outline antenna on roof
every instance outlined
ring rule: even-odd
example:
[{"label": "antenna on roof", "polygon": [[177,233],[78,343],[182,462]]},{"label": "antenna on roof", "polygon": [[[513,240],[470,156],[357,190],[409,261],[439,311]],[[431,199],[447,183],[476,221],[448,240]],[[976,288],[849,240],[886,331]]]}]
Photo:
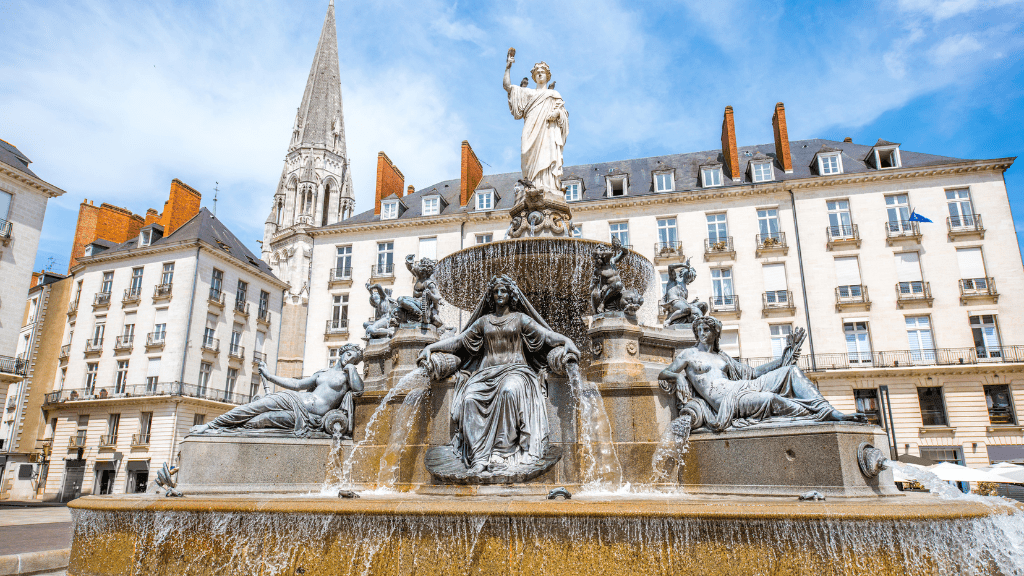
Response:
[{"label": "antenna on roof", "polygon": [[216,216],[217,204],[217,194],[219,191],[219,182],[215,182],[215,195],[213,201],[213,215]]},{"label": "antenna on roof", "polygon": [[52,256],[47,258],[47,266],[45,267],[45,271],[52,272],[56,262],[54,258]]}]

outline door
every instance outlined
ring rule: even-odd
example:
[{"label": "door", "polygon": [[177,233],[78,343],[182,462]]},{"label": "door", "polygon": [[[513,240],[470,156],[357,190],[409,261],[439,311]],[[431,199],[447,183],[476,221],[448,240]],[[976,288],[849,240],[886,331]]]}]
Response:
[{"label": "door", "polygon": [[83,479],[84,479],[85,463],[84,459],[66,460],[66,465],[64,483],[61,492],[61,502],[67,502],[81,496]]}]

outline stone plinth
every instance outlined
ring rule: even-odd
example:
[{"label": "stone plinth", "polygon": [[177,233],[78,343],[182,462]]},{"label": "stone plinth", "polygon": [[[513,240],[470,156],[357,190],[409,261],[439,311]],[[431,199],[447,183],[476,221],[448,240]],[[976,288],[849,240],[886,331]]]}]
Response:
[{"label": "stone plinth", "polygon": [[696,339],[691,330],[681,330],[659,327],[641,326],[642,332],[639,342],[639,358],[647,367],[648,380],[656,382],[659,373],[673,361],[676,354],[683,349],[696,345]]},{"label": "stone plinth", "polygon": [[404,324],[396,330],[395,335],[389,340],[389,347],[391,355],[391,369],[387,374],[386,385],[388,389],[394,387],[407,374],[417,368],[416,360],[421,351],[428,345],[439,340],[437,328],[433,326],[424,327],[419,324]]},{"label": "stone plinth", "polygon": [[600,389],[626,387],[642,383],[647,383],[648,379],[644,365],[640,360],[640,338],[643,332],[634,318],[630,318],[621,312],[606,312],[594,316],[588,334],[592,342],[591,350],[593,357],[585,372],[587,380],[596,383]]},{"label": "stone plinth", "polygon": [[557,237],[572,237],[572,224],[570,208],[565,199],[564,191],[533,187],[525,187],[518,183],[516,190],[515,203],[509,213],[512,220],[508,233],[508,238],[552,236]]},{"label": "stone plinth", "polygon": [[802,425],[769,426],[716,433],[692,433],[681,476],[683,489],[690,493],[796,496],[814,489],[827,497],[888,496],[901,494],[895,487],[891,470],[886,469],[878,477],[868,478],[861,472],[857,458],[858,447],[864,441],[889,454],[886,434],[879,427],[850,423],[810,423]]},{"label": "stone plinth", "polygon": [[387,386],[388,376],[393,369],[391,352],[389,339],[370,339],[365,347],[363,356],[364,370],[363,378],[365,390],[384,390]]},{"label": "stone plinth", "polygon": [[[181,455],[179,463],[178,488],[185,494],[289,493],[319,491],[323,482],[332,445],[332,439],[316,439],[298,438],[288,435],[272,436],[266,435],[252,436],[205,434],[187,436],[180,444]],[[342,445],[350,446],[353,442],[345,440]]]}]

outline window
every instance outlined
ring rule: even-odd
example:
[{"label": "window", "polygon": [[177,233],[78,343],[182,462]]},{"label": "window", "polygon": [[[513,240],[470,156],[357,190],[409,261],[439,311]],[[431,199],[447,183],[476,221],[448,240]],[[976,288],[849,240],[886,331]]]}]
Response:
[{"label": "window", "polygon": [[209,348],[213,348],[215,345],[215,341],[216,331],[215,327],[207,326],[204,331],[203,346]]},{"label": "window", "polygon": [[660,294],[665,294],[669,280],[669,274],[666,272],[660,272]]},{"label": "window", "polygon": [[868,330],[866,322],[847,322],[843,324],[847,348],[848,360],[851,365],[871,364],[872,358]]},{"label": "window", "polygon": [[241,347],[240,349],[242,334],[240,325],[236,323],[233,328],[230,341],[229,354],[237,356],[241,354]]},{"label": "window", "polygon": [[341,348],[329,348],[329,367],[335,367],[341,356]]},{"label": "window", "polygon": [[237,285],[236,292],[236,304],[245,302],[247,298],[247,289],[248,285],[245,281],[239,280]]},{"label": "window", "polygon": [[759,228],[760,240],[762,243],[769,239],[780,239],[779,228],[778,210],[774,208],[757,209],[757,215]]},{"label": "window", "polygon": [[151,245],[152,229],[146,229],[141,231],[139,241],[139,247],[145,247]]},{"label": "window", "polygon": [[117,370],[115,375],[114,388],[114,393],[119,394],[123,394],[126,389],[128,368],[129,364],[129,360],[119,360],[117,364]]},{"label": "window", "polygon": [[223,272],[217,269],[213,269],[211,277],[211,298],[219,299],[223,286]]},{"label": "window", "polygon": [[142,412],[140,417],[139,430],[140,435],[144,436],[147,444],[148,442],[148,437],[151,433],[153,416],[153,412]]},{"label": "window", "polygon": [[432,237],[430,238],[419,238],[419,258],[428,258],[435,261],[437,257],[437,237]]},{"label": "window", "polygon": [[436,196],[422,198],[422,206],[421,211],[423,216],[432,215],[438,215],[440,212],[440,198]]},{"label": "window", "polygon": [[267,318],[269,307],[269,301],[270,293],[266,291],[262,290],[260,292],[258,308],[258,317],[263,319]]},{"label": "window", "polygon": [[493,191],[489,190],[480,190],[475,193],[476,199],[476,210],[489,210],[493,209]]},{"label": "window", "polygon": [[342,294],[333,296],[332,317],[332,329],[342,329],[347,327],[348,311],[348,306],[349,296],[346,294]]},{"label": "window", "polygon": [[894,258],[897,274],[899,295],[924,295],[924,286],[918,252],[904,252],[894,254]]},{"label": "window", "polygon": [[166,336],[166,322],[167,308],[156,309],[154,329],[152,340],[154,343],[163,342]]},{"label": "window", "polygon": [[701,169],[702,185],[705,187],[714,187],[722,185],[722,169],[718,166],[714,166],[712,167],[704,167]]},{"label": "window", "polygon": [[865,414],[867,418],[868,423],[878,426],[882,426],[882,421],[880,404],[877,389],[854,389],[854,395],[856,408],[856,412]]},{"label": "window", "polygon": [[1010,391],[1008,385],[985,385],[984,390],[991,425],[1016,425],[1016,420],[1011,400]]},{"label": "window", "polygon": [[164,263],[162,268],[161,283],[168,285],[172,283],[173,279],[175,263],[171,262],[169,263]]},{"label": "window", "polygon": [[996,315],[978,315],[969,317],[972,332],[977,355],[979,359],[996,358],[1001,358],[1002,354],[1000,338],[998,332]]},{"label": "window", "polygon": [[975,219],[969,189],[958,189],[956,190],[948,190],[945,192],[949,214],[951,227],[970,227],[975,225]]},{"label": "window", "polygon": [[234,393],[235,388],[238,376],[238,368],[228,368],[225,389],[225,400],[229,400]]},{"label": "window", "polygon": [[665,248],[670,248],[675,247],[677,240],[677,223],[676,218],[664,218],[657,220],[658,232],[659,246]]},{"label": "window", "polygon": [[773,357],[777,358],[781,357],[787,345],[787,339],[792,333],[792,324],[778,324],[776,325],[770,325],[771,344]]},{"label": "window", "polygon": [[259,374],[255,372],[252,376],[250,384],[250,392],[249,390],[250,401],[255,398],[259,393],[261,380]]},{"label": "window", "polygon": [[136,314],[125,314],[125,323],[122,328],[121,343],[121,347],[128,347],[133,344]]},{"label": "window", "polygon": [[4,191],[0,191],[0,219],[7,220],[9,219],[9,214],[13,196],[11,193]]},{"label": "window", "polygon": [[655,192],[669,192],[674,190],[674,176],[673,172],[663,172],[661,173],[656,173],[654,176]]},{"label": "window", "polygon": [[901,232],[908,231],[912,228],[912,224],[909,220],[910,215],[909,200],[906,194],[885,196],[885,202],[887,207],[888,223],[887,225],[890,232]]},{"label": "window", "polygon": [[195,414],[194,415],[193,422],[193,426],[201,425],[205,423],[205,419],[206,415],[197,413]]},{"label": "window", "polygon": [[611,238],[618,238],[619,242],[624,246],[629,246],[629,241],[628,222],[610,223],[610,234]]},{"label": "window", "polygon": [[838,297],[845,298],[858,299],[862,297],[861,274],[860,276],[858,257],[845,257],[835,258],[836,280],[838,291]]},{"label": "window", "polygon": [[352,248],[351,244],[346,246],[339,246],[336,250],[336,271],[333,278],[351,278],[351,272]]},{"label": "window", "polygon": [[85,395],[94,395],[95,391],[95,387],[98,368],[98,363],[87,363],[87,368],[85,382],[84,386],[85,390]]},{"label": "window", "polygon": [[493,238],[493,234],[476,234],[476,244],[483,244],[491,242]]},{"label": "window", "polygon": [[383,220],[398,219],[399,207],[397,201],[389,201],[387,202],[382,202],[381,207],[381,219]]},{"label": "window", "polygon": [[94,330],[92,342],[92,347],[98,347],[102,345],[103,340],[105,332],[105,319],[98,319],[94,326]]},{"label": "window", "polygon": [[740,356],[739,334],[737,328],[729,328],[727,327],[722,330],[719,342],[720,350],[735,358]]},{"label": "window", "polygon": [[108,419],[108,426],[107,430],[108,442],[110,444],[115,444],[118,436],[119,426],[120,414],[109,414]]},{"label": "window", "polygon": [[974,248],[959,248],[956,252],[964,290],[969,290],[984,291],[988,289],[987,275],[981,248],[978,247]]},{"label": "window", "polygon": [[113,271],[109,271],[103,273],[100,291],[102,293],[110,293],[112,289],[112,284],[114,272]]},{"label": "window", "polygon": [[839,152],[824,154],[818,154],[819,169],[820,175],[827,175],[838,174],[842,172],[842,166],[841,157]]},{"label": "window", "polygon": [[731,268],[716,268],[711,270],[713,305],[720,306],[731,306],[734,302],[734,297],[733,280]]},{"label": "window", "polygon": [[609,176],[606,178],[607,196],[612,197],[618,197],[627,195],[628,191],[628,177],[624,175],[619,176]]},{"label": "window", "polygon": [[900,155],[898,147],[890,147],[892,148],[878,149],[874,150],[876,165],[879,169],[896,168],[901,167]]},{"label": "window", "polygon": [[581,184],[578,182],[570,182],[564,184],[565,188],[565,200],[568,202],[579,201],[581,197]]},{"label": "window", "polygon": [[928,316],[907,316],[905,320],[908,340],[912,361],[918,362],[922,361],[927,362],[934,362],[936,357],[930,324],[930,320]]},{"label": "window", "polygon": [[773,180],[773,170],[771,162],[760,162],[756,163],[751,163],[752,181],[755,182],[764,182]]},{"label": "window", "polygon": [[726,242],[728,239],[728,229],[725,213],[706,214],[708,233],[708,237],[709,243],[713,244],[719,242]]},{"label": "window", "polygon": [[780,307],[784,307],[790,303],[785,265],[782,263],[766,264],[762,266],[763,277],[765,288],[765,304]]},{"label": "window", "polygon": [[848,200],[836,200],[827,202],[827,206],[829,222],[829,229],[830,237],[835,238],[848,238],[853,237],[852,222]]},{"label": "window", "polygon": [[149,358],[148,361],[146,383],[146,391],[149,393],[153,393],[157,391],[159,379],[160,371],[161,358],[156,357],[154,358]]},{"label": "window", "polygon": [[394,242],[380,242],[377,246],[377,273],[392,273],[393,260]]},{"label": "window", "polygon": [[129,291],[130,295],[137,296],[141,294],[142,289],[143,269],[142,267],[132,268],[132,276]]},{"label": "window", "polygon": [[922,417],[922,422],[924,426],[948,426],[948,422],[943,399],[942,387],[920,387],[917,389]]},{"label": "window", "polygon": [[197,388],[197,394],[201,396],[205,395],[207,392],[212,371],[212,364],[208,362],[201,362],[200,371]]}]

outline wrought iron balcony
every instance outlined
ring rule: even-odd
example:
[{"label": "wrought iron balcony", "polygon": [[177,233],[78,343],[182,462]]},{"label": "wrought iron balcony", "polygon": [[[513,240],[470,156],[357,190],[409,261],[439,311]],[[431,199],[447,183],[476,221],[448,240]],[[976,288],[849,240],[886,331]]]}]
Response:
[{"label": "wrought iron balcony", "polygon": [[788,254],[788,246],[785,233],[780,231],[763,234],[756,234],[755,239],[755,252],[757,256],[767,253],[773,253],[780,252],[784,254]]},{"label": "wrought iron balcony", "polygon": [[[901,368],[925,366],[958,366],[997,363],[1024,363],[1024,344],[992,347],[944,348],[910,350],[875,351],[810,354],[802,354],[797,366],[806,371],[821,371],[872,368]],[[742,359],[742,361],[754,367],[763,365],[776,359],[768,357]]]},{"label": "wrought iron balcony", "polygon": [[886,237],[888,245],[892,245],[895,240],[919,240],[922,236],[919,223],[915,221],[903,220],[893,220],[885,223]]},{"label": "wrought iron balcony", "polygon": [[394,264],[387,264],[385,265],[373,265],[371,268],[371,278],[377,279],[388,278],[394,278]]},{"label": "wrought iron balcony", "polygon": [[270,325],[270,319],[269,310],[265,308],[258,309],[257,317],[257,321],[265,325]]},{"label": "wrought iron balcony", "polygon": [[[223,390],[186,384],[178,382],[151,383],[125,386],[118,398],[150,397],[173,396],[202,398],[235,404],[243,404],[249,402],[251,396],[231,393],[226,396]],[[47,394],[45,398],[46,404],[52,404],[93,400],[97,398],[88,389],[78,389],[76,390],[64,390]],[[82,443],[84,447],[84,431]]]},{"label": "wrought iron balcony", "polygon": [[239,314],[248,318],[249,314],[249,303],[246,302],[244,298],[240,299],[236,297],[234,305],[234,311]]},{"label": "wrought iron balcony", "polygon": [[334,268],[330,270],[329,284],[351,282],[352,278],[352,267],[343,267],[341,268]]},{"label": "wrought iron balcony", "polygon": [[70,344],[66,344],[61,347],[59,353],[59,359],[62,360],[67,359],[69,356]]},{"label": "wrought iron balcony", "polygon": [[85,446],[87,435],[84,431],[74,435],[69,436],[69,448],[84,448]]},{"label": "wrought iron balcony", "polygon": [[22,358],[14,358],[6,356],[0,356],[0,373],[22,376],[26,376],[27,366],[27,362]]},{"label": "wrought iron balcony", "polygon": [[155,286],[153,296],[153,300],[169,299],[172,294],[172,283],[163,283]]},{"label": "wrought iron balcony", "polygon": [[229,347],[228,356],[235,359],[243,359],[245,355],[245,348],[236,344],[230,344]]},{"label": "wrought iron balcony", "polygon": [[763,313],[778,311],[785,312],[791,312],[795,311],[795,303],[793,297],[792,291],[786,290],[779,290],[777,291],[770,291],[764,292],[762,296],[763,304]]},{"label": "wrought iron balcony", "polygon": [[115,341],[114,350],[129,350],[133,348],[133,343],[134,335],[122,335],[116,337]]},{"label": "wrought iron balcony", "polygon": [[349,329],[348,326],[348,318],[343,318],[341,319],[331,319],[326,321],[325,336],[340,334],[348,334]]},{"label": "wrought iron balcony", "polygon": [[947,224],[948,236],[952,240],[958,237],[969,236],[977,236],[984,239],[985,229],[983,225],[981,216],[978,214],[965,214],[957,217],[947,217]]},{"label": "wrought iron balcony", "polygon": [[0,219],[0,243],[6,246],[12,238],[13,230],[13,226],[12,222],[6,220]]},{"label": "wrought iron balcony", "polygon": [[923,302],[930,306],[933,300],[929,282],[919,281],[909,281],[907,282],[898,282],[895,286],[897,298],[897,306],[902,309],[906,303]]},{"label": "wrought iron balcony", "polygon": [[738,295],[722,295],[718,296],[712,296],[709,300],[710,309],[711,313],[739,313],[741,309]]},{"label": "wrought iron balcony", "polygon": [[994,278],[990,277],[983,277],[985,278],[959,279],[960,297],[961,303],[966,303],[966,301],[976,299],[989,299],[998,300],[998,292],[995,285]]},{"label": "wrought iron balcony", "polygon": [[827,241],[827,247],[831,249],[837,246],[852,244],[859,248],[861,243],[861,239],[859,233],[858,225],[853,224],[851,225],[831,225],[826,227]]},{"label": "wrought iron balcony", "polygon": [[219,353],[219,338],[205,338],[204,336],[201,346],[202,350],[214,353],[215,354]]},{"label": "wrought iron balcony", "polygon": [[116,435],[105,434],[100,436],[99,445],[101,447],[112,447],[116,446],[117,440]]},{"label": "wrought iron balcony", "polygon": [[218,306],[223,307],[225,299],[223,291],[219,289],[211,287],[208,298],[208,303]]},{"label": "wrought iron balcony", "polygon": [[844,285],[835,288],[836,307],[837,311],[842,311],[843,307],[859,306],[863,306],[869,309],[871,302],[868,293],[868,289],[866,285]]},{"label": "wrought iron balcony", "polygon": [[141,288],[136,289],[125,289],[124,294],[122,300],[123,305],[133,304],[137,304],[141,299]]},{"label": "wrought iron balcony", "polygon": [[719,237],[715,241],[709,238],[705,240],[705,259],[716,257],[724,257],[735,258],[735,251],[732,236],[729,237]]},{"label": "wrought iron balcony", "polygon": [[150,444],[150,434],[136,433],[132,435],[132,447],[147,446]]},{"label": "wrought iron balcony", "polygon": [[103,338],[101,337],[99,338],[94,338],[86,340],[85,345],[85,352],[87,353],[101,352],[103,343]]},{"label": "wrought iron balcony", "polygon": [[79,305],[79,301],[76,297],[76,299],[70,302],[67,313],[68,316],[76,316]]},{"label": "wrought iron balcony", "polygon": [[109,306],[111,298],[111,292],[99,292],[95,294],[94,298],[93,307],[100,307]]},{"label": "wrought iron balcony", "polygon": [[161,331],[159,332],[151,332],[147,334],[146,347],[157,347],[165,345],[166,335],[166,331]]},{"label": "wrought iron balcony", "polygon": [[685,260],[682,242],[678,241],[658,242],[654,244],[654,256],[656,261],[663,260],[676,260],[681,261]]}]

